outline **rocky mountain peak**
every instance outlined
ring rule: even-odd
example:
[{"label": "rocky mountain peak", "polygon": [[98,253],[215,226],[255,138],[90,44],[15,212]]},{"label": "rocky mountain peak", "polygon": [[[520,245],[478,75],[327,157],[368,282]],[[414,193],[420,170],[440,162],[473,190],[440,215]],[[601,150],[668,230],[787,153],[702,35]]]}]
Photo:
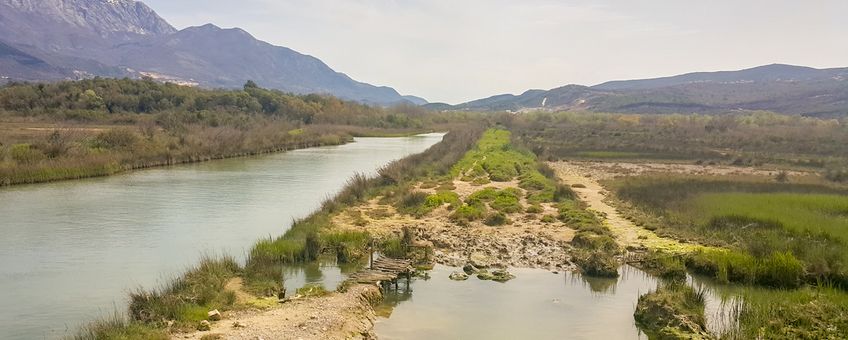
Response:
[{"label": "rocky mountain peak", "polygon": [[35,16],[46,16],[64,24],[69,24],[78,28],[93,30],[102,35],[107,35],[111,33],[129,33],[145,35],[156,35],[173,33],[177,30],[169,24],[144,3],[132,0],[0,0],[0,6],[4,5],[18,12]]}]

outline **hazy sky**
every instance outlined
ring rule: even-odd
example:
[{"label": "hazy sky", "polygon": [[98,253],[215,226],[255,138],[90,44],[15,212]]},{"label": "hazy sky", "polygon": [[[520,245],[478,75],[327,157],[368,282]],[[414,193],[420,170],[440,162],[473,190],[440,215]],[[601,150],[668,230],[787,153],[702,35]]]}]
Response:
[{"label": "hazy sky", "polygon": [[431,101],[457,103],[503,93],[519,93],[532,88],[548,89],[571,83],[593,85],[607,80],[655,77],[696,71],[729,70],[773,63],[784,63],[818,67],[848,67],[848,0],[696,0],[569,0],[565,1],[539,0],[512,1],[486,0],[144,0],[177,28],[213,23],[222,27],[241,27],[262,40],[318,57],[334,69],[371,84],[392,86],[402,93],[422,96]]}]

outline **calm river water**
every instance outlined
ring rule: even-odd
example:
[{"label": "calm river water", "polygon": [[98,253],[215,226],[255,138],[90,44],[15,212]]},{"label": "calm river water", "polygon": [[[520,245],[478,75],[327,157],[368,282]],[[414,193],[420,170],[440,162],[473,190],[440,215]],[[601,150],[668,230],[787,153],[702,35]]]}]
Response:
[{"label": "calm river water", "polygon": [[[402,138],[358,138],[354,144],[308,149],[258,157],[233,159],[139,171],[111,177],[5,188],[0,190],[0,330],[1,339],[25,339],[56,338],[71,333],[83,322],[124,308],[126,292],[138,287],[153,287],[179,274],[205,253],[229,253],[241,258],[258,237],[282,234],[294,218],[304,217],[319,207],[321,201],[336,192],[356,172],[371,174],[390,161],[422,151],[441,140],[441,133]],[[320,280],[320,272],[306,268],[305,280]]]}]

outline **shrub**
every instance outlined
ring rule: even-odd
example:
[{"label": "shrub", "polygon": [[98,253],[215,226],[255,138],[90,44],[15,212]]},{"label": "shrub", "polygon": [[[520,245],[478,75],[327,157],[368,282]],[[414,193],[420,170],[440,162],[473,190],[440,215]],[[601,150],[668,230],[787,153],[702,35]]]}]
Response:
[{"label": "shrub", "polygon": [[516,192],[517,189],[512,188],[508,188],[500,191],[497,193],[493,201],[489,203],[491,208],[503,213],[514,213],[521,212],[523,208],[520,203],[520,199],[519,198],[520,192]]},{"label": "shrub", "polygon": [[485,219],[484,224],[488,225],[489,226],[499,226],[511,223],[511,222],[504,213],[500,212],[496,212],[496,213],[491,214]]},{"label": "shrub", "polygon": [[129,148],[136,144],[140,139],[139,135],[131,129],[127,128],[113,128],[100,133],[94,138],[95,146],[99,147],[112,149],[113,148]]},{"label": "shrub", "polygon": [[456,222],[465,223],[480,219],[485,215],[486,210],[485,205],[480,202],[471,202],[463,205],[456,209],[456,211],[449,217]]},{"label": "shrub", "polygon": [[428,198],[428,194],[418,191],[413,191],[405,194],[401,199],[399,207],[403,210],[413,211],[424,204]]},{"label": "shrub", "polygon": [[525,210],[526,213],[531,214],[535,214],[540,213],[544,211],[541,205],[535,204],[533,205],[532,205]]}]

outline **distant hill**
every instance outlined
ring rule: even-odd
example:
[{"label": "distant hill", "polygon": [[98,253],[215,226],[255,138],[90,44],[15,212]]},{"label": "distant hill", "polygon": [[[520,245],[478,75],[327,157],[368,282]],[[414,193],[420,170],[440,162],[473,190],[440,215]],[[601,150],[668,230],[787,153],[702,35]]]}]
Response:
[{"label": "distant hill", "polygon": [[390,87],[380,87],[360,82],[333,70],[317,58],[258,40],[241,29],[223,29],[211,24],[177,30],[140,1],[124,0],[0,0],[0,78],[29,81],[79,79],[96,76],[115,77],[145,77],[207,87],[239,88],[249,79],[262,86],[300,94],[325,93],[348,99],[377,104],[412,103],[421,104],[427,102],[417,97],[404,97]]},{"label": "distant hill", "polygon": [[719,113],[740,110],[768,110],[781,113],[814,116],[848,116],[848,68],[823,69],[775,64],[737,71],[691,73],[672,77],[640,80],[614,81],[590,87],[577,85],[571,85],[549,90],[531,90],[519,95],[500,95],[439,109],[468,110],[506,110],[515,111],[544,109],[555,110],[584,110],[604,112],[643,113]]}]

